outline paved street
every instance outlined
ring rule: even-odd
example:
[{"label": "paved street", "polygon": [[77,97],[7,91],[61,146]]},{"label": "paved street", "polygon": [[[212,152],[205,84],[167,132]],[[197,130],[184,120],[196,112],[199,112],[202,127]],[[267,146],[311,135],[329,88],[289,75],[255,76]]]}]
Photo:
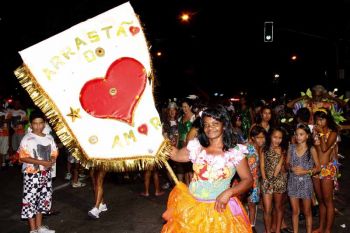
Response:
[{"label": "paved street", "polygon": [[[130,174],[132,178],[129,180],[124,179],[121,173],[111,173],[107,175],[105,182],[105,199],[108,205],[108,211],[101,214],[99,220],[93,220],[88,218],[87,213],[93,205],[93,194],[90,179],[86,179],[87,187],[73,189],[68,182],[64,180],[65,168],[65,157],[63,154],[58,161],[58,168],[57,177],[54,182],[54,186],[53,209],[60,212],[58,215],[45,217],[43,222],[51,228],[55,229],[57,233],[91,233],[95,232],[102,233],[159,233],[163,223],[161,215],[165,209],[169,190],[167,190],[166,194],[160,197],[151,196],[147,198],[139,195],[143,188],[142,178],[135,173]],[[0,195],[0,232],[5,233],[21,233],[28,232],[27,221],[21,220],[20,216],[22,183],[20,169],[19,167],[10,167],[0,171],[0,182],[2,185]],[[337,210],[339,211],[336,215],[333,232],[340,233],[350,232],[350,212],[349,208],[350,193],[348,188],[350,184],[349,180],[350,174],[350,155],[349,148],[344,151],[345,145],[349,145],[349,140],[343,140],[343,145],[342,150],[346,158],[340,161],[343,165],[341,169],[342,177],[340,180],[340,191],[336,196],[335,202]],[[257,224],[257,231],[263,233],[262,210],[259,208]],[[287,204],[286,211],[286,220],[289,225],[291,224],[290,210]],[[300,224],[301,232],[305,232],[304,227],[305,222],[303,220]],[[314,224],[317,224],[317,218],[314,218]],[[345,229],[340,225],[345,224]]]}]

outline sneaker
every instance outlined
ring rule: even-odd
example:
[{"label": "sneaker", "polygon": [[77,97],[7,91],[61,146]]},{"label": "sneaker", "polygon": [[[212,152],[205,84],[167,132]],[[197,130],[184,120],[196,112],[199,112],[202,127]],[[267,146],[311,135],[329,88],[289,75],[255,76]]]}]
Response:
[{"label": "sneaker", "polygon": [[47,227],[46,226],[42,226],[38,228],[37,232],[40,233],[55,233],[55,230],[51,230]]},{"label": "sneaker", "polygon": [[105,204],[100,203],[99,208],[98,208],[100,212],[104,212],[108,210],[107,205]]},{"label": "sneaker", "polygon": [[63,179],[67,180],[71,180],[72,176],[71,173],[66,173],[65,178]]},{"label": "sneaker", "polygon": [[32,230],[28,233],[38,233],[38,231],[36,230]]},{"label": "sneaker", "polygon": [[86,183],[83,183],[79,181],[76,183],[72,183],[72,187],[75,188],[85,187],[86,185]]},{"label": "sneaker", "polygon": [[97,208],[96,207],[92,208],[88,213],[88,216],[92,217],[90,218],[98,219],[99,217],[100,212],[102,212]]}]

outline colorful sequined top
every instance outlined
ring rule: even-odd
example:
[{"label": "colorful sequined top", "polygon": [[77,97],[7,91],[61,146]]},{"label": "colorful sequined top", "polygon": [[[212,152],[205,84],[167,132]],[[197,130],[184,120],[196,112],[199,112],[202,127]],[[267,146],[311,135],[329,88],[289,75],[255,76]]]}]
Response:
[{"label": "colorful sequined top", "polygon": [[311,113],[311,117],[318,109],[322,108],[331,109],[333,106],[336,112],[340,111],[340,107],[335,101],[328,99],[323,98],[322,101],[317,102],[309,100],[310,99],[303,99],[299,101],[294,104],[293,112],[296,114],[299,109],[305,107],[309,109]]},{"label": "colorful sequined top", "polygon": [[244,153],[248,152],[245,145],[238,145],[230,150],[223,153],[223,155],[211,155],[206,153],[206,152],[197,139],[193,139],[188,143],[187,148],[190,153],[190,160],[192,161],[194,173],[193,178],[189,186],[189,189],[192,195],[196,198],[204,200],[211,200],[216,199],[217,196],[230,187],[230,183],[232,178],[236,172],[236,167],[245,156]]},{"label": "colorful sequined top", "polygon": [[251,173],[254,180],[253,188],[255,188],[257,184],[255,183],[259,181],[258,180],[260,176],[259,160],[259,156],[254,146],[255,145],[249,144],[247,145],[248,153],[246,156],[247,156],[248,164],[250,168]]}]

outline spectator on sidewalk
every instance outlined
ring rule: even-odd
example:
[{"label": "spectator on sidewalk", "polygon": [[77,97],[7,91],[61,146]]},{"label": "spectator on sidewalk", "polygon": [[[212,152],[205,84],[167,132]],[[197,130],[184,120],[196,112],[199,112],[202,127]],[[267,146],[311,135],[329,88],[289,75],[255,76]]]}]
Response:
[{"label": "spectator on sidewalk", "polygon": [[22,170],[23,172],[23,196],[21,217],[29,220],[30,233],[54,233],[54,230],[50,230],[46,227],[42,225],[42,215],[50,211],[52,203],[52,187],[51,168],[56,163],[56,159],[58,155],[58,150],[53,138],[50,134],[44,134],[43,132],[45,125],[45,116],[38,110],[31,114],[30,120],[32,132],[27,133],[23,138],[20,144],[19,152],[20,160],[23,164]]}]

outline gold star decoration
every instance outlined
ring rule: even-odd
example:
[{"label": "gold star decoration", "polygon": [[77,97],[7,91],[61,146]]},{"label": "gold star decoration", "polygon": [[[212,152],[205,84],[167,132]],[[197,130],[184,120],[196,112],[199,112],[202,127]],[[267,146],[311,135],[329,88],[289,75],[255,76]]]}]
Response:
[{"label": "gold star decoration", "polygon": [[76,118],[81,118],[81,116],[79,114],[80,110],[79,108],[75,109],[74,110],[71,106],[70,109],[70,113],[66,115],[72,118],[72,122],[74,122]]}]

